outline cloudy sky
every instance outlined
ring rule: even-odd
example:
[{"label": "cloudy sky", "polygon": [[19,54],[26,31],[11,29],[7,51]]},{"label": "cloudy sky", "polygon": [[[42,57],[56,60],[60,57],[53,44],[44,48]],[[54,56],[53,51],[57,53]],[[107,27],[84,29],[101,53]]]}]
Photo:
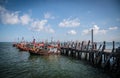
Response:
[{"label": "cloudy sky", "polygon": [[115,40],[116,41],[120,41],[120,1],[118,0],[0,0],[0,42],[18,41],[17,40],[17,39],[21,40],[23,36],[26,41],[30,41],[34,38],[38,41],[46,40],[51,40],[51,38],[54,38],[54,40],[66,41],[67,40],[81,40],[79,41],[86,40],[90,40],[91,38],[91,34],[90,32],[92,28],[94,31],[94,40],[97,41],[111,41]]}]

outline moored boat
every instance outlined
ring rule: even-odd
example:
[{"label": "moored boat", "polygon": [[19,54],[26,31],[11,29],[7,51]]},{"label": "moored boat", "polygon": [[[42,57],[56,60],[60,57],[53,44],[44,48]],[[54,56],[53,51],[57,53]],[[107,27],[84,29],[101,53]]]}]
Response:
[{"label": "moored boat", "polygon": [[29,49],[29,53],[31,54],[38,55],[48,55],[49,53],[49,51],[44,49]]},{"label": "moored boat", "polygon": [[58,54],[56,55],[60,54],[60,43],[59,45],[56,43],[50,43],[38,42],[40,43],[35,42],[35,39],[32,40],[34,41],[30,43],[26,42],[22,42],[15,44],[12,45],[17,47],[15,48],[17,48],[21,51],[27,51],[25,52],[29,51],[30,54],[41,55],[45,55]]},{"label": "moored boat", "polygon": [[30,49],[29,50],[30,55],[31,54],[40,55],[51,55],[56,54],[56,55],[60,54],[60,49],[59,51],[58,47],[51,45],[46,45],[48,46],[40,44],[41,45],[43,46],[41,46],[37,47],[39,46],[34,46]]},{"label": "moored boat", "polygon": [[28,51],[29,50],[29,46],[28,48],[27,44],[23,43],[18,43],[17,45],[16,43],[16,48],[17,48],[21,51]]},{"label": "moored boat", "polygon": [[30,50],[26,47],[19,47],[19,50],[22,51],[28,51]]}]

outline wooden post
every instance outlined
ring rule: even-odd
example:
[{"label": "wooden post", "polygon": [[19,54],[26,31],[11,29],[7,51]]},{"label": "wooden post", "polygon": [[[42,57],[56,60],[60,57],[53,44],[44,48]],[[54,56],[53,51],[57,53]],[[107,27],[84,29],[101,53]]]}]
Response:
[{"label": "wooden post", "polygon": [[[113,41],[113,50],[112,48],[113,52],[112,50],[113,53],[115,49],[115,41]],[[113,55],[113,60],[115,60],[114,56]]]},{"label": "wooden post", "polygon": [[67,48],[65,48],[65,55],[67,55]]},{"label": "wooden post", "polygon": [[95,43],[95,49],[97,49],[97,43]]},{"label": "wooden post", "polygon": [[77,60],[79,57],[79,53],[77,49],[76,51],[77,55],[76,56]]},{"label": "wooden post", "polygon": [[93,28],[91,31],[91,38],[92,50],[93,52]]},{"label": "wooden post", "polygon": [[104,52],[104,64],[106,59],[106,54]]},{"label": "wooden post", "polygon": [[73,58],[73,49],[71,49],[71,55]]},{"label": "wooden post", "polygon": [[63,48],[63,55],[65,55],[65,48]]},{"label": "wooden post", "polygon": [[89,56],[87,56],[89,48],[90,40],[88,42],[86,51],[85,56],[85,60],[87,60],[87,57]]},{"label": "wooden post", "polygon": [[81,48],[79,52],[80,52],[79,54],[80,56],[80,60],[82,56],[82,53],[84,41],[82,41],[81,46]]},{"label": "wooden post", "polygon": [[112,52],[114,52],[115,48],[115,41],[113,41],[113,45]]},{"label": "wooden post", "polygon": [[104,51],[106,46],[106,42],[104,40],[102,50],[99,54],[98,65],[101,65],[102,61],[102,55]]},{"label": "wooden post", "polygon": [[104,40],[103,45],[102,51],[104,51],[106,47],[106,42]]},{"label": "wooden post", "polygon": [[94,56],[93,51],[93,46],[94,48],[93,43],[93,28],[91,31],[91,43],[92,49],[91,47],[91,52],[89,52],[89,61],[92,61],[93,63],[93,54]]},{"label": "wooden post", "polygon": [[[78,55],[78,60],[80,58],[80,54],[79,50],[78,51],[77,49]],[[78,50],[80,47],[80,43],[79,41],[78,48]]]}]

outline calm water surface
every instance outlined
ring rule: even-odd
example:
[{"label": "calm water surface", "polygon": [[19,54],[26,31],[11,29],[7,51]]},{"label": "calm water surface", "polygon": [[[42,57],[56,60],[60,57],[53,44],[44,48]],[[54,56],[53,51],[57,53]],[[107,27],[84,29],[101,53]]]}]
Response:
[{"label": "calm water surface", "polygon": [[102,70],[95,68],[83,61],[73,59],[69,57],[58,55],[60,56],[55,55],[47,56],[39,56],[31,55],[27,52],[21,52],[17,49],[14,47],[12,47],[12,43],[0,43],[0,78],[111,78],[108,75],[103,73]]}]

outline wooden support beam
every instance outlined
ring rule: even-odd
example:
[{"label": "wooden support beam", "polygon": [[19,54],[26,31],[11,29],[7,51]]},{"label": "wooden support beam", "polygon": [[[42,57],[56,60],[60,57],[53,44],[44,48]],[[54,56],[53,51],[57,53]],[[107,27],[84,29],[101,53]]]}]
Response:
[{"label": "wooden support beam", "polygon": [[93,51],[93,28],[91,31],[91,39],[92,49]]}]

